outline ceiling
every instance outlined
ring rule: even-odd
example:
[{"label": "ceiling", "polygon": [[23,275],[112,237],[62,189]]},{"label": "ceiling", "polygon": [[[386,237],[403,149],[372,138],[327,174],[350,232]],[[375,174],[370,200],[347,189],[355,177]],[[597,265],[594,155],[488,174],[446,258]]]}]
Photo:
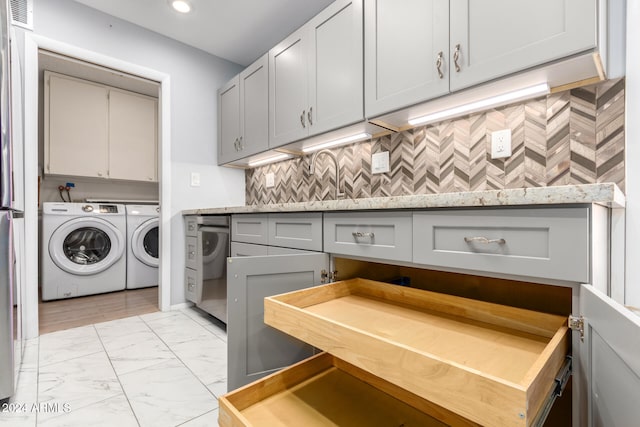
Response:
[{"label": "ceiling", "polygon": [[116,17],[135,24],[241,65],[248,65],[331,3],[334,0],[191,0],[192,12],[186,15],[178,13],[171,8],[168,0],[74,0]]}]

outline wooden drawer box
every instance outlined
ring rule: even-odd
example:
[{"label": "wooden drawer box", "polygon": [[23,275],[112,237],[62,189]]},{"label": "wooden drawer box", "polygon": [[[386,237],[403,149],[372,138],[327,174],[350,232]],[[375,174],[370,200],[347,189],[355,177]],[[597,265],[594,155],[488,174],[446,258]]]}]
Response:
[{"label": "wooden drawer box", "polygon": [[[369,427],[408,426],[433,427],[454,426],[475,426],[476,424],[463,419],[363,370],[332,356],[328,353],[322,353],[232,392],[219,399],[219,426],[224,427],[290,427],[365,426]],[[437,419],[427,414],[434,414]]]},{"label": "wooden drawer box", "polygon": [[389,260],[412,261],[412,212],[368,212],[348,213],[325,213],[324,220],[324,252],[335,254],[356,256]]},{"label": "wooden drawer box", "polygon": [[419,264],[506,274],[590,283],[589,258],[589,208],[558,208],[554,209],[512,209],[437,211],[415,212],[413,226],[415,233],[413,244],[413,261]]},{"label": "wooden drawer box", "polygon": [[265,323],[272,326],[467,419],[486,426],[529,426],[544,403],[569,352],[569,334],[565,317],[361,279],[353,279],[271,297],[265,298]]}]

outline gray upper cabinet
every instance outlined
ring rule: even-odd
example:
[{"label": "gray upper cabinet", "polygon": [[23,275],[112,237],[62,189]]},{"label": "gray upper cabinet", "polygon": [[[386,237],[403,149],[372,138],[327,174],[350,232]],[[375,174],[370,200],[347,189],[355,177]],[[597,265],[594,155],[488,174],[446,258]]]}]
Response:
[{"label": "gray upper cabinet", "polygon": [[269,147],[274,148],[301,139],[354,123],[363,119],[363,41],[362,0],[337,0],[306,24],[269,51]]},{"label": "gray upper cabinet", "polygon": [[449,73],[448,69],[449,43],[449,0],[404,0],[400,3],[396,0],[371,0],[366,3],[364,8],[365,20],[365,108],[367,117],[374,117],[401,107],[449,93]]},{"label": "gray upper cabinet", "polygon": [[365,4],[365,116],[372,118],[472,86],[592,49],[597,46],[596,0],[545,0],[533,2],[524,0],[491,0],[474,2],[467,0],[371,0]]},{"label": "gray upper cabinet", "polygon": [[477,2],[466,0],[451,0],[450,38],[449,62],[451,71],[450,78],[450,90],[454,91],[544,63],[584,51],[596,47],[596,0],[541,0],[533,2],[525,0],[492,0]]},{"label": "gray upper cabinet", "polygon": [[306,113],[308,105],[308,87],[307,78],[308,68],[306,40],[304,36],[305,27],[295,32],[272,49],[269,54],[269,120],[270,124],[269,147],[276,147],[304,137],[308,134]]},{"label": "gray upper cabinet", "polygon": [[267,150],[268,144],[268,55],[265,54],[222,87],[218,92],[219,117],[218,124],[218,164],[224,164]]},{"label": "gray upper cabinet", "polygon": [[218,163],[223,164],[233,160],[238,154],[238,145],[240,130],[240,107],[239,84],[239,76],[235,76],[232,80],[219,89],[218,94]]}]

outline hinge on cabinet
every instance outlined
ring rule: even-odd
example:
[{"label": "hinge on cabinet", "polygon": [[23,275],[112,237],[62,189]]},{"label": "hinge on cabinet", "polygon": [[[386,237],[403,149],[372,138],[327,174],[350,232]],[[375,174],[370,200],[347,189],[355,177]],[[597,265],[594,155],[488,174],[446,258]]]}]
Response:
[{"label": "hinge on cabinet", "polygon": [[583,316],[576,316],[570,315],[568,321],[568,326],[571,330],[575,330],[580,332],[580,337],[581,341],[584,341],[584,320]]},{"label": "hinge on cabinet", "polygon": [[321,284],[325,284],[337,281],[337,277],[338,272],[337,271],[333,271],[329,272],[324,269],[320,271],[321,279]]}]

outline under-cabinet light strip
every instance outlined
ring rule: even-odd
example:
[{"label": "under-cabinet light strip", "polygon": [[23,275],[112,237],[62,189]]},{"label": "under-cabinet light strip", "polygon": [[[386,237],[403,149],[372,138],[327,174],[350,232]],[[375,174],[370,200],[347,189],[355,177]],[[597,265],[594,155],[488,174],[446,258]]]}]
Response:
[{"label": "under-cabinet light strip", "polygon": [[364,132],[352,135],[335,140],[330,141],[302,148],[303,153],[308,153],[312,152],[326,148],[333,147],[338,145],[345,144],[371,138],[371,134]]},{"label": "under-cabinet light strip", "polygon": [[280,154],[266,158],[250,162],[248,162],[248,167],[253,167],[262,165],[279,161],[284,160],[291,157],[291,155],[282,153],[284,154]]},{"label": "under-cabinet light strip", "polygon": [[513,102],[544,95],[549,94],[549,87],[547,83],[540,84],[476,101],[448,109],[439,111],[415,118],[409,120],[408,123],[413,126],[436,122],[437,121],[475,112],[488,108],[501,106]]}]

